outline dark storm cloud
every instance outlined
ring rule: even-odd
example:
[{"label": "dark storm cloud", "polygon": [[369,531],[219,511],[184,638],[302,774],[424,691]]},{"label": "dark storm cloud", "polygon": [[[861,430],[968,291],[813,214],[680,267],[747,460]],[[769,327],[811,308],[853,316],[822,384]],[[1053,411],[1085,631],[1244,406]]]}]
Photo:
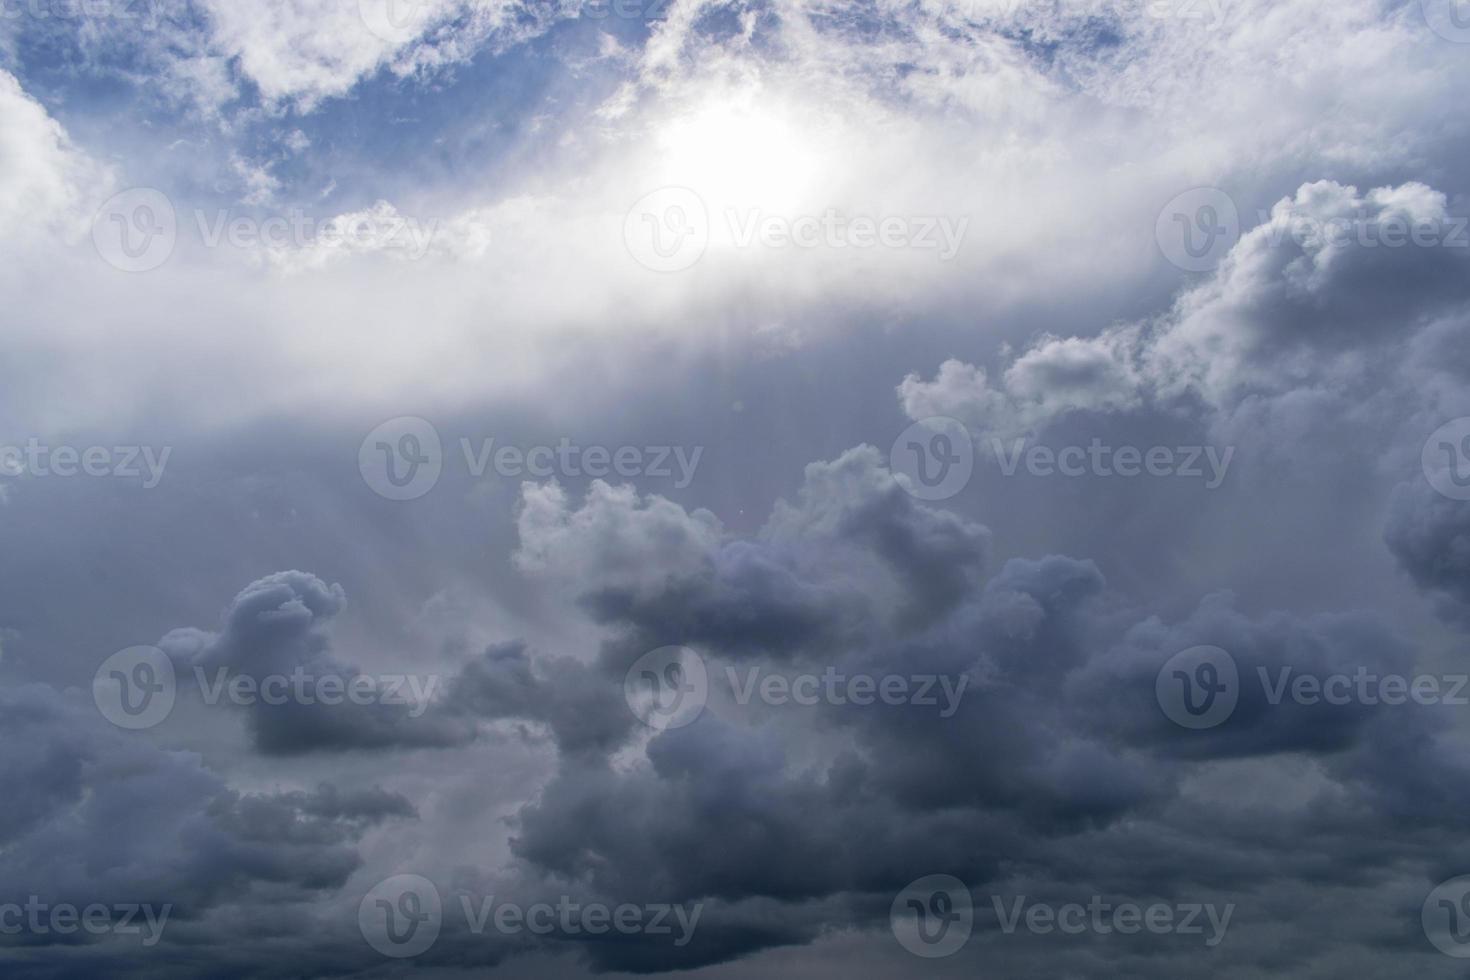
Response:
[{"label": "dark storm cloud", "polygon": [[[946,551],[951,566],[975,577],[967,590],[930,605],[925,623],[912,625],[909,588],[893,588],[861,610],[861,630],[837,623],[813,635],[847,639],[804,648],[803,657],[878,671],[957,671],[975,683],[952,719],[918,711],[821,707],[810,714],[811,732],[840,731],[850,748],[819,764],[803,761],[781,726],[751,726],[708,714],[687,728],[657,734],[647,746],[648,766],[628,771],[585,756],[563,756],[561,771],[537,802],[522,811],[514,847],[520,858],[557,876],[586,881],[599,892],[792,901],[898,890],[926,869],[948,868],[977,884],[1001,881],[1008,861],[1046,865],[1080,836],[1116,834],[1126,818],[1157,822],[1172,855],[1213,846],[1170,815],[1189,808],[1176,796],[1189,766],[1205,759],[1319,756],[1356,809],[1350,833],[1371,835],[1396,816],[1450,749],[1438,717],[1378,707],[1270,703],[1258,675],[1408,672],[1414,664],[1413,649],[1371,614],[1243,616],[1225,596],[1208,599],[1177,625],[1141,618],[1111,603],[1095,563],[1057,556],[1009,562],[982,584],[983,528],[972,527]],[[854,450],[835,463],[810,466],[796,505],[778,505],[768,525],[744,546],[798,556],[803,574],[867,581],[864,573],[917,580],[889,549],[894,527],[922,528],[939,519],[933,508],[889,496],[894,481],[870,450]],[[575,595],[592,587],[585,569],[630,569],[621,533],[652,509],[665,527],[699,526],[703,518],[625,494],[613,505],[595,489],[584,508],[522,528],[524,546],[573,579]],[[1229,649],[1245,681],[1236,714],[1213,731],[1187,732],[1166,719],[1155,697],[1155,677],[1172,654],[1203,643]],[[609,623],[631,631],[603,650],[607,685],[615,685],[640,643],[689,642],[706,654],[713,669],[753,657],[742,636],[725,646],[720,635],[681,636],[677,618],[669,635],[653,640],[648,620]],[[1390,767],[1407,739],[1432,761]],[[579,560],[557,567],[543,534]],[[643,608],[658,608],[656,586],[642,582]],[[945,562],[930,556],[922,566],[944,579]],[[1267,853],[1294,845],[1285,837],[1260,843]],[[788,663],[789,651],[776,650],[765,661],[773,667]],[[705,538],[712,553],[732,545],[712,533]],[[687,595],[683,581],[671,576],[668,589]],[[1210,887],[1232,885],[1223,868]],[[701,601],[721,604],[710,583]],[[766,591],[740,582],[742,597]]]},{"label": "dark storm cloud", "polygon": [[[12,810],[0,837],[0,889],[5,901],[23,902],[33,894],[51,903],[172,903],[176,920],[200,919],[217,906],[246,900],[254,888],[288,901],[304,901],[318,892],[339,889],[361,863],[354,845],[366,830],[385,821],[417,816],[407,798],[377,789],[345,791],[326,784],[311,792],[243,793],[233,790],[189,753],[160,750],[139,737],[107,726],[93,709],[38,685],[0,690],[0,726],[7,732],[0,749],[0,771],[10,797],[24,804]],[[46,943],[47,935],[26,935],[27,943]],[[75,941],[53,934],[52,942]]]},{"label": "dark storm cloud", "polygon": [[583,751],[606,752],[622,743],[635,722],[619,689],[581,662],[568,658],[543,658],[534,662],[524,643],[514,642],[489,647],[481,656],[467,663],[451,684],[443,709],[444,714],[484,720],[515,719],[546,724],[564,752],[575,754]]},{"label": "dark storm cloud", "polygon": [[[953,606],[975,584],[988,554],[988,531],[954,514],[918,505],[887,472],[873,447],[859,447],[832,461],[810,464],[796,504],[781,503],[757,539],[727,538],[711,514],[688,514],[660,497],[641,501],[627,490],[595,483],[582,507],[573,514],[558,486],[529,488],[519,520],[522,538],[517,561],[533,573],[546,573],[577,595],[599,621],[652,633],[672,634],[731,653],[795,657],[836,644],[857,642],[865,630],[885,625],[921,623]],[[673,559],[652,569],[640,559],[651,540],[678,544]],[[883,606],[870,601],[875,592],[886,597]]]},{"label": "dark storm cloud", "polygon": [[1443,614],[1461,623],[1470,622],[1470,502],[1449,498],[1437,492],[1428,483],[1418,482],[1399,486],[1393,495],[1384,533],[1386,543],[1401,567],[1418,587],[1434,599]]},{"label": "dark storm cloud", "polygon": [[[251,694],[245,707],[256,746],[267,754],[285,755],[315,751],[401,747],[446,747],[473,739],[473,730],[426,711],[417,712],[398,699],[410,693],[406,682],[391,681],[381,684],[382,698],[356,704],[342,694],[363,672],[332,658],[327,628],[347,600],[340,586],[330,586],[311,574],[289,570],[258,580],[239,594],[224,613],[222,627],[217,633],[188,628],[173,630],[159,642],[185,680],[198,679],[201,692],[243,676],[261,686],[261,695]],[[286,691],[285,683],[298,675],[314,683],[327,678],[336,684],[330,704],[315,694],[305,697]],[[266,678],[282,679],[270,698],[264,697]]]}]

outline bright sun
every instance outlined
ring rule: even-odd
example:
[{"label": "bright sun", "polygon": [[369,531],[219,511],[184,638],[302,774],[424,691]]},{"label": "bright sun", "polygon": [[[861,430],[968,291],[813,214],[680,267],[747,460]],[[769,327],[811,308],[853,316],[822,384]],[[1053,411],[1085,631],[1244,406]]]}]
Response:
[{"label": "bright sun", "polygon": [[789,214],[799,211],[816,190],[821,158],[812,134],[779,109],[713,98],[688,113],[671,119],[657,131],[660,165],[666,183],[687,187],[699,194],[714,213],[732,208]]}]

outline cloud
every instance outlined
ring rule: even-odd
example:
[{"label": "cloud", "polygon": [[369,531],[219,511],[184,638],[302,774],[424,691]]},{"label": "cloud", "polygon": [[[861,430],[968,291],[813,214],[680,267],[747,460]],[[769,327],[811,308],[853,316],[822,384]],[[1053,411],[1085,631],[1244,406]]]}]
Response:
[{"label": "cloud", "polygon": [[[373,681],[357,668],[339,662],[330,654],[327,628],[346,603],[343,590],[307,573],[291,570],[260,579],[240,593],[225,612],[220,632],[185,628],[172,631],[158,642],[187,682],[198,676],[200,693],[247,677],[259,686],[259,695],[250,697],[246,710],[255,746],[267,754],[286,755],[306,752],[381,749],[393,747],[440,747],[462,743],[474,737],[474,732],[408,703],[406,687],[374,683],[375,696],[366,705],[345,697],[345,690],[358,680]],[[280,687],[298,674],[315,682],[327,678],[344,689],[328,694],[336,704],[314,694],[310,700],[264,687],[270,678]]]},{"label": "cloud", "polygon": [[344,792],[330,785],[286,793],[242,793],[231,789],[192,753],[163,751],[108,726],[94,711],[37,684],[0,690],[0,722],[8,731],[1,763],[7,785],[26,804],[10,813],[0,829],[0,863],[5,869],[4,901],[25,901],[28,895],[42,895],[52,904],[172,902],[178,919],[198,919],[214,908],[243,900],[254,887],[276,895],[283,901],[300,902],[341,887],[361,862],[353,846],[369,828],[389,819],[412,818],[416,813],[407,799],[381,790]]},{"label": "cloud", "polygon": [[0,162],[8,176],[0,193],[0,225],[6,238],[32,239],[54,231],[75,237],[83,230],[84,207],[105,183],[107,173],[76,146],[62,126],[37,101],[28,95],[14,75],[0,68]]}]

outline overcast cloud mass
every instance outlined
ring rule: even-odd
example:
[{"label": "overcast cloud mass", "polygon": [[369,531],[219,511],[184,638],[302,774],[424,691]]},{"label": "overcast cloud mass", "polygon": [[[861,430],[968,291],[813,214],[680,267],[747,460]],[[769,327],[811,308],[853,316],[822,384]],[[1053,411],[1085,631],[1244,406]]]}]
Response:
[{"label": "overcast cloud mass", "polygon": [[20,978],[834,978],[1465,978],[1470,972],[1470,173],[1470,2],[1443,0],[0,0],[0,976]]}]

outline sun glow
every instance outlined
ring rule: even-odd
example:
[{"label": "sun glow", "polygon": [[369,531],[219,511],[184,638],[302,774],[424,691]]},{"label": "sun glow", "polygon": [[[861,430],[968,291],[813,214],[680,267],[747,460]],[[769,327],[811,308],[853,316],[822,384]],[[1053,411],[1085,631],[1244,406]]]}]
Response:
[{"label": "sun glow", "polygon": [[817,175],[822,171],[817,134],[777,108],[754,105],[754,95],[744,103],[713,99],[663,125],[657,135],[661,169],[665,183],[687,187],[700,195],[714,214],[729,209],[758,209],[767,213],[790,214],[815,205],[811,197],[818,189]]}]

